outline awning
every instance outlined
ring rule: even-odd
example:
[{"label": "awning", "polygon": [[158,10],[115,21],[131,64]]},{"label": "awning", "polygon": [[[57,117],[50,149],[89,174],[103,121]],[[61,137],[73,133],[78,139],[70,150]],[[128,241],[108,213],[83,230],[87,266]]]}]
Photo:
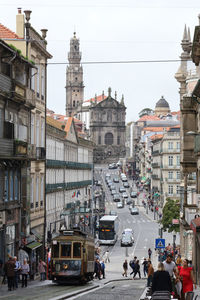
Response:
[{"label": "awning", "polygon": [[200,217],[196,217],[198,218],[192,219],[190,226],[190,227],[196,235],[197,230],[198,231],[200,231]]},{"label": "awning", "polygon": [[146,181],[146,177],[144,175],[141,180],[141,182],[145,182]]},{"label": "awning", "polygon": [[38,242],[34,242],[30,243],[26,245],[25,246],[30,249],[33,250],[34,250],[42,246],[42,244]]},{"label": "awning", "polygon": [[32,235],[33,233],[38,240],[42,241],[42,237],[38,232],[36,229],[33,228],[31,229]]}]

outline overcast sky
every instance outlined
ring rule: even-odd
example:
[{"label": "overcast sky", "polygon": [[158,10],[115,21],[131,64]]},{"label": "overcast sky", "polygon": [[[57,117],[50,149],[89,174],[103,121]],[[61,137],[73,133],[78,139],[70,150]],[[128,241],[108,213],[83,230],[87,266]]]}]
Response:
[{"label": "overcast sky", "polygon": [[[200,0],[55,0],[19,0],[0,0],[0,22],[15,32],[15,23],[17,11],[17,7],[22,7],[23,10],[28,9],[32,10],[30,24],[38,30],[44,28],[48,29],[47,39],[48,43],[48,51],[54,56],[49,62],[67,63],[70,39],[75,29],[80,40],[80,46],[82,54],[82,62],[94,61],[103,62],[114,61],[169,60],[178,59],[181,52],[180,44],[183,34],[184,25],[190,26],[192,38],[193,36],[194,28],[198,23],[198,15],[200,11]],[[156,101],[163,95],[170,105],[171,110],[179,110],[179,96],[178,92],[179,86],[174,77],[180,62],[170,63],[152,63],[115,64],[99,64],[83,65],[85,90],[85,100],[101,94],[103,90],[107,93],[108,86],[112,88],[113,97],[116,90],[119,99],[124,94],[127,111],[127,121],[137,120],[139,112],[146,107],[154,109]],[[58,113],[65,114],[65,96],[66,65],[48,65],[48,107]]]}]

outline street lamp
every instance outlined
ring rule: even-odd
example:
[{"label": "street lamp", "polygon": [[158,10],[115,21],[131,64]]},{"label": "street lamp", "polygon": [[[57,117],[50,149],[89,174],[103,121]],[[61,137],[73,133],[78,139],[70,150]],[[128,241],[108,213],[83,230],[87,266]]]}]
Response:
[{"label": "street lamp", "polygon": [[24,11],[25,15],[26,23],[25,22],[26,36],[26,56],[28,59],[28,46],[30,38],[29,30],[31,26],[30,22],[29,24],[30,16],[32,11],[30,10],[26,10]]}]

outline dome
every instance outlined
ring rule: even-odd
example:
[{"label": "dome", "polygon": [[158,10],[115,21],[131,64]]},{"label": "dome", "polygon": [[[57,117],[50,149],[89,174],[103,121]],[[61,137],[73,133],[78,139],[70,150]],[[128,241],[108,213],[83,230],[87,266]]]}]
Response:
[{"label": "dome", "polygon": [[162,96],[160,100],[156,103],[156,108],[169,108],[169,105],[167,101],[165,100],[163,96]]}]

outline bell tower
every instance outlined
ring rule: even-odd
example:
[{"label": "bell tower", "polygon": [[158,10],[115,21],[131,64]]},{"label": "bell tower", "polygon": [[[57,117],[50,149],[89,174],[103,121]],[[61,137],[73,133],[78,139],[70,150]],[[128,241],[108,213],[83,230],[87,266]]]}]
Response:
[{"label": "bell tower", "polygon": [[71,37],[70,44],[70,52],[68,53],[68,57],[69,65],[67,66],[66,75],[66,115],[69,116],[73,116],[77,111],[78,105],[79,107],[83,103],[84,95],[83,73],[83,69],[80,63],[81,61],[81,53],[79,49],[80,44],[79,40],[76,36],[76,32],[74,32],[74,35],[72,39]]}]

